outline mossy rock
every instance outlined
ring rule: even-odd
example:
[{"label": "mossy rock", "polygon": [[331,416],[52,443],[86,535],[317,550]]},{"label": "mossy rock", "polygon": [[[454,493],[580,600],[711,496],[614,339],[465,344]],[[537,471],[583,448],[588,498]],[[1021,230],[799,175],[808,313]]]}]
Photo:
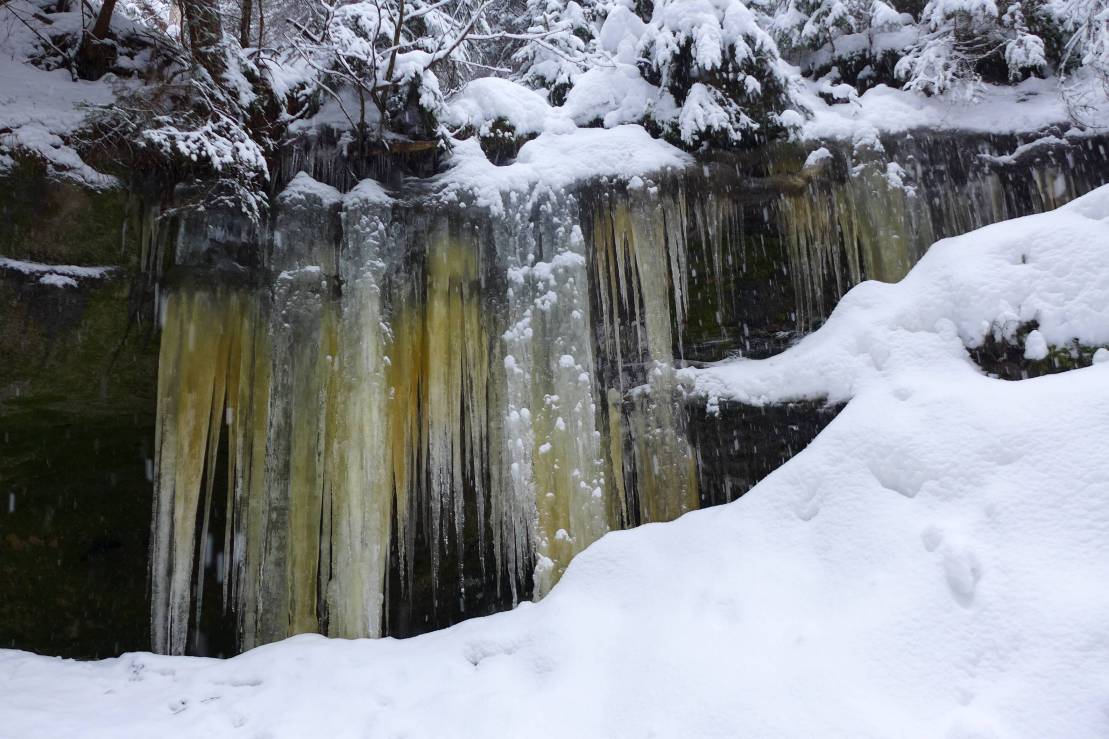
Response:
[{"label": "mossy rock", "polygon": [[124,238],[127,193],[83,190],[75,184],[48,179],[45,170],[25,161],[8,177],[0,179],[0,202],[6,217],[0,224],[0,255],[51,263],[124,266],[103,279],[77,278],[76,286],[60,287],[40,283],[40,275],[0,269],[0,467],[0,625],[0,646],[74,657],[103,657],[148,646],[147,559],[152,488],[148,473],[152,458],[157,372],[157,342],[149,306],[136,296],[137,245]]},{"label": "mossy rock", "polygon": [[139,254],[137,249],[128,248],[125,238],[128,215],[129,194],[122,188],[94,190],[72,181],[51,177],[44,162],[32,157],[21,157],[0,179],[0,255],[16,259],[58,264],[93,265],[114,265],[132,268],[138,266]]}]

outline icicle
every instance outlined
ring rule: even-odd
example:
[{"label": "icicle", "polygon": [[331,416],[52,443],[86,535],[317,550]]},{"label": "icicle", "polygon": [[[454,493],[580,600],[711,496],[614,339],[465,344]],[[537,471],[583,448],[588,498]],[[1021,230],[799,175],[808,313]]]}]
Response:
[{"label": "icicle", "polygon": [[[697,507],[698,498],[694,460],[680,422],[673,371],[672,308],[683,300],[685,287],[674,287],[673,265],[686,265],[684,234],[687,228],[686,211],[672,208],[668,215],[650,191],[633,192],[628,200],[612,198],[595,208],[592,232],[596,278],[602,294],[601,303],[606,311],[604,348],[616,348],[617,390],[623,390],[625,380],[641,379],[625,401],[610,391],[607,400],[609,470],[624,478],[613,488],[636,501],[634,520],[628,518],[629,503],[625,502],[618,508],[625,523],[667,520]],[[643,331],[631,349],[638,362],[627,366],[621,336],[607,334],[609,330],[626,331],[632,324]],[[630,459],[623,454],[624,441],[615,439],[614,434],[626,434],[633,453]],[[613,309],[618,305],[635,309],[631,316]],[[678,257],[670,255],[671,250],[682,252]]]},{"label": "icicle", "polygon": [[[198,554],[196,525],[203,483],[207,480],[202,528],[207,528],[207,508],[211,502],[216,449],[219,442],[230,356],[239,339],[236,322],[228,319],[243,310],[241,297],[233,292],[194,290],[172,293],[167,300],[159,365],[158,422],[156,433],[155,500],[152,553],[152,643],[155,650],[173,654],[184,654],[190,631],[190,606],[193,588],[192,580]],[[198,588],[196,612],[198,616],[203,589]]]},{"label": "icicle", "polygon": [[[548,204],[548,212],[562,216],[564,220],[540,224],[543,237],[537,242],[524,238],[513,256],[515,264],[509,268],[509,327],[504,336],[507,403],[505,445],[516,515],[534,515],[533,524],[514,526],[520,532],[534,529],[536,564],[534,579],[536,597],[542,597],[557,581],[573,557],[609,529],[604,463],[594,390],[595,378],[585,243],[579,227],[572,225],[572,205],[558,201]],[[542,247],[540,255],[529,250]],[[513,548],[524,548],[516,541]]]}]

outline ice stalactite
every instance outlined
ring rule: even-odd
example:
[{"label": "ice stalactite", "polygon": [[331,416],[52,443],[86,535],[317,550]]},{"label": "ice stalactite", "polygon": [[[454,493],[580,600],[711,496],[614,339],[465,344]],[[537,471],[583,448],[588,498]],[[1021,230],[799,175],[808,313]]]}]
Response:
[{"label": "ice stalactite", "polygon": [[[1100,183],[1092,145],[1063,145],[1062,150],[1021,146],[1011,137],[962,142],[948,137],[937,140],[925,135],[884,142],[876,138],[857,141],[852,148],[841,146],[810,171],[803,172],[806,182],[801,188],[787,188],[778,199],[775,210],[778,229],[786,239],[796,304],[797,331],[807,332],[824,319],[840,296],[863,279],[897,282],[934,241],[1022,215],[1054,209]],[[1019,154],[998,154],[1011,146]],[[787,169],[797,165],[786,158]]]},{"label": "ice stalactite", "polygon": [[[386,632],[385,616],[395,610],[402,630],[441,611],[460,615],[491,596],[468,589],[505,591],[511,601],[548,592],[575,555],[613,527],[672,518],[697,506],[696,482],[678,408],[673,372],[674,306],[685,306],[684,221],[644,188],[590,205],[591,222],[583,234],[579,201],[567,195],[530,203],[494,227],[481,218],[387,210],[363,184],[347,195],[299,176],[279,198],[271,246],[263,258],[272,280],[265,288],[207,289],[183,282],[167,302],[162,364],[154,623],[160,651],[184,652],[201,627],[205,567],[193,548],[214,496],[225,494],[227,528],[222,532],[226,611],[234,612],[241,649],[309,630],[340,636],[376,636]],[[605,316],[606,334],[595,333],[597,309]],[[184,252],[201,254],[205,246],[193,243]]]},{"label": "ice stalactite", "polygon": [[[152,644],[157,651],[182,654],[188,647],[194,572],[197,567],[197,539],[205,540],[196,527],[206,528],[215,490],[216,452],[221,442],[240,446],[248,420],[242,419],[224,435],[225,419],[231,419],[228,401],[252,390],[240,386],[239,364],[251,361],[257,317],[256,302],[236,290],[196,288],[169,295],[164,306],[163,329],[159,367],[158,416],[155,446],[156,487],[151,564],[152,598]],[[197,592],[197,610],[203,593]]]},{"label": "ice stalactite", "polygon": [[[678,391],[673,374],[675,328],[683,325],[688,293],[685,236],[688,227],[685,208],[667,206],[653,188],[632,188],[627,197],[609,196],[594,205],[591,229],[595,290],[602,317],[597,323],[598,341],[610,368],[607,379],[611,389],[605,400],[609,423],[609,461],[612,474],[622,478],[616,490],[626,497],[619,507],[622,517],[619,526],[671,519],[697,507],[698,497],[694,459],[682,427]],[[618,433],[623,439],[618,445],[613,437]]]},{"label": "ice stalactite", "polygon": [[841,183],[816,175],[801,189],[783,193],[778,202],[776,211],[787,248],[796,306],[795,319],[798,332],[809,331],[826,318],[836,300],[852,286],[867,278],[896,281],[907,273],[916,251],[915,220],[911,209],[914,192],[898,178],[896,165],[888,165],[878,153],[863,149],[848,165],[852,169]]},{"label": "ice stalactite", "polygon": [[[401,510],[403,499],[388,474],[393,422],[390,416],[387,352],[391,336],[385,323],[382,288],[385,277],[388,240],[388,210],[378,189],[370,183],[347,196],[342,215],[343,234],[339,273],[345,276],[338,345],[332,359],[338,366],[335,383],[330,389],[331,404],[326,408],[335,421],[326,464],[330,474],[320,526],[325,535],[320,544],[320,579],[326,592],[326,634],[348,638],[381,635],[393,507]],[[308,630],[322,630],[313,624]]]},{"label": "ice stalactite", "polygon": [[[546,204],[537,226],[539,237],[530,229],[518,230],[507,240],[509,321],[504,336],[504,362],[508,403],[504,427],[511,508],[519,512],[533,511],[532,537],[535,556],[534,590],[541,597],[553,586],[573,557],[609,529],[602,435],[597,425],[596,383],[586,249],[580,227],[575,223],[576,206],[565,198]],[[523,549],[518,542],[509,542],[518,552]]]},{"label": "ice stalactite", "polygon": [[[335,246],[326,228],[297,228],[297,210],[338,217],[338,201],[309,197],[306,207],[287,201],[278,220],[287,244],[277,243],[271,255],[276,277],[266,293],[247,288],[205,288],[189,282],[173,288],[165,304],[160,366],[153,566],[152,630],[157,651],[184,653],[201,620],[206,562],[198,556],[195,541],[206,541],[210,510],[218,490],[226,496],[222,557],[225,608],[236,613],[238,642],[243,648],[318,629],[324,619],[331,634],[379,635],[391,507],[389,482],[384,476],[386,398],[382,367],[384,340],[378,284],[381,263],[364,245],[362,267],[348,276],[345,304],[334,299]],[[346,218],[354,234],[381,220],[349,208]],[[215,486],[221,458],[226,462],[226,480]],[[209,407],[207,419],[199,417],[200,405]]]},{"label": "ice stalactite", "polygon": [[483,554],[486,544],[486,508],[490,497],[499,495],[500,477],[497,470],[500,451],[490,438],[491,419],[501,394],[494,362],[498,317],[488,304],[484,283],[482,234],[468,224],[441,218],[411,229],[425,239],[411,273],[395,280],[391,301],[391,339],[386,353],[391,432],[391,464],[397,502],[398,553],[406,572],[405,584],[411,584],[419,525],[426,531],[428,564],[433,598],[437,598],[447,561],[454,571],[447,591],[464,594],[467,527],[474,531],[474,547]]}]

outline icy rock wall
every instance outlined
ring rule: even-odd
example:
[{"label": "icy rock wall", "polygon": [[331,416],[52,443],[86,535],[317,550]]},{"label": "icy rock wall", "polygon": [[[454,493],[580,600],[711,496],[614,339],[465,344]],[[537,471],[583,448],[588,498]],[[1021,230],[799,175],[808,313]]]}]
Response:
[{"label": "icy rock wall", "polygon": [[[610,328],[618,334],[624,308],[635,311],[643,336],[630,370],[619,351],[607,359],[618,383],[609,389],[598,376],[591,287],[597,285],[575,198],[552,196],[498,221],[457,210],[440,215],[418,205],[374,202],[299,178],[279,199],[258,282],[229,280],[238,247],[225,243],[236,226],[210,223],[183,227],[183,274],[203,264],[205,278],[178,279],[165,298],[159,384],[152,616],[155,649],[172,652],[202,651],[211,631],[234,619],[235,642],[242,649],[308,630],[346,637],[415,631],[427,620],[493,610],[550,590],[574,555],[613,527],[673,517],[696,506],[691,451],[681,435],[672,366],[668,270],[654,268],[666,242],[655,234],[651,202],[618,205],[603,248],[630,256],[598,290],[610,316]],[[633,376],[656,391],[632,397],[625,380]],[[212,582],[218,586],[222,607],[211,615]]]},{"label": "icy rock wall", "polygon": [[768,147],[742,159],[720,157],[680,179],[677,197],[688,212],[687,246],[688,273],[681,357],[688,360],[715,360],[736,352],[755,357],[773,354],[823,322],[843,293],[863,279],[899,280],[932,242],[1002,220],[1052,209],[1105,182],[1109,145],[1103,137],[1064,139],[1050,134],[1024,137],[917,132],[904,136]]},{"label": "icy rock wall", "polygon": [[[152,579],[152,630],[154,649],[174,653],[201,650],[206,582],[221,585],[223,614],[235,614],[237,642],[242,649],[304,631],[318,631],[325,616],[328,632],[338,636],[379,636],[392,511],[392,480],[385,477],[389,435],[385,353],[387,334],[381,318],[379,282],[384,263],[376,251],[382,220],[355,206],[343,213],[343,264],[345,302],[335,300],[338,275],[315,264],[340,253],[319,227],[320,214],[338,217],[338,196],[288,199],[281,203],[271,255],[273,280],[262,289],[252,285],[209,285],[193,279],[170,290],[164,306],[159,380]],[[215,508],[224,524],[218,533],[208,526]]]},{"label": "icy rock wall", "polygon": [[673,370],[684,361],[771,353],[823,320],[839,295],[865,278],[898,279],[933,239],[995,220],[1052,207],[1098,184],[1099,143],[1037,147],[1022,158],[1006,154],[1011,141],[973,141],[970,153],[930,139],[838,145],[819,155],[788,146],[755,162],[719,161],[652,181],[594,182],[573,192],[508,193],[497,216],[462,202],[441,202],[425,191],[396,201],[367,179],[346,194],[299,174],[276,200],[274,219],[264,234],[212,214],[182,227],[177,252],[179,271],[165,298],[159,390],[153,566],[153,644],[163,652],[201,651],[223,629],[238,650],[310,630],[338,636],[407,635],[544,595],[576,554],[608,530],[674,518],[691,509],[733,499],[800,447],[831,417],[817,406],[786,413],[801,432],[774,446],[749,437],[760,421],[740,428],[687,407]]}]

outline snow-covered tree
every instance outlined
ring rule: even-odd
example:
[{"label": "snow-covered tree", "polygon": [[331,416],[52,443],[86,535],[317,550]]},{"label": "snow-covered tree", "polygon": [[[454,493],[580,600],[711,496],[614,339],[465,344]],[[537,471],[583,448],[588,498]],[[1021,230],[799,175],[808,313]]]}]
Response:
[{"label": "snow-covered tree", "polygon": [[684,146],[691,148],[711,143],[727,146],[748,143],[771,136],[782,127],[778,115],[789,106],[790,98],[787,79],[781,67],[778,49],[770,35],[760,27],[753,12],[740,0],[657,0],[639,43],[640,66],[646,79],[671,93],[681,109],[673,132]]},{"label": "snow-covered tree", "polygon": [[[774,39],[760,27],[756,15],[741,0],[656,0],[652,3],[629,0],[585,0],[563,3],[553,0],[531,0],[528,30],[532,39],[515,54],[521,82],[549,91],[552,102],[559,104],[565,99],[578,113],[577,101],[590,101],[589,119],[609,125],[635,119],[684,147],[692,150],[713,142],[722,146],[749,145],[761,137],[772,136],[783,127],[778,116],[790,103],[789,87]],[[607,111],[597,106],[610,103],[619,110]]]},{"label": "snow-covered tree", "polygon": [[1064,50],[1064,61],[1070,65],[1083,66],[1098,76],[1109,90],[1109,0],[1056,0],[1052,3],[1051,10],[1060,26],[1069,37]]},{"label": "snow-covered tree", "polygon": [[817,50],[828,44],[834,44],[835,39],[844,35],[856,33],[866,28],[869,13],[866,3],[861,0],[787,0],[784,5],[773,17],[771,28],[783,50]]},{"label": "snow-covered tree", "polygon": [[1042,10],[1042,3],[1028,0],[1000,6],[992,0],[930,0],[921,13],[919,37],[896,66],[897,75],[905,80],[905,89],[931,94],[939,94],[958,88],[969,91],[982,79],[983,73],[991,64],[1003,69],[1010,79],[1018,79],[1028,72],[1044,68],[1047,62],[1042,38],[1030,29],[1030,18]]},{"label": "snow-covered tree", "polygon": [[513,55],[513,61],[520,67],[519,79],[527,85],[548,91],[552,102],[561,104],[575,77],[589,68],[594,46],[595,25],[598,15],[603,15],[604,10],[589,0],[583,0],[584,6],[573,0],[529,0],[526,12],[527,23],[524,31],[532,37]]},{"label": "snow-covered tree", "polygon": [[309,110],[325,102],[336,106],[355,131],[360,148],[369,140],[385,140],[390,133],[416,139],[432,139],[439,135],[438,117],[444,101],[439,75],[451,73],[450,66],[473,64],[466,45],[473,40],[492,38],[482,18],[491,3],[465,0],[377,0],[348,3],[332,0],[315,5],[316,15],[309,23],[291,22],[296,32],[289,37],[292,45],[311,71],[300,94],[309,100]]},{"label": "snow-covered tree", "polygon": [[832,70],[835,79],[855,84],[865,80],[870,84],[881,80],[875,69],[879,66],[890,66],[889,56],[900,52],[903,45],[901,29],[913,17],[899,11],[883,0],[780,0],[766,13],[765,24],[775,38],[784,56],[807,73],[821,73]]}]

